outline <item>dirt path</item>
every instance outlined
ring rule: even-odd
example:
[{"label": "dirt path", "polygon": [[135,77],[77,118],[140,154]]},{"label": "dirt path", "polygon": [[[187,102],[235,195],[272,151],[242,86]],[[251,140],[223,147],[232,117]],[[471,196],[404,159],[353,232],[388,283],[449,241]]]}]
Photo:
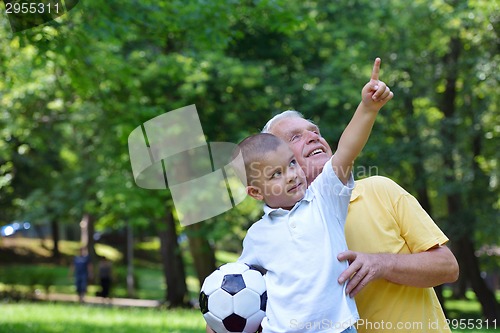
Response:
[{"label": "dirt path", "polygon": [[[154,300],[134,299],[124,298],[115,298],[105,299],[101,297],[86,296],[84,303],[89,304],[106,305],[126,307],[141,307],[150,308],[159,307],[163,304],[160,301]],[[78,297],[74,295],[51,293],[47,296],[46,294],[41,293],[36,295],[36,299],[42,301],[63,302],[67,302],[78,303]]]}]

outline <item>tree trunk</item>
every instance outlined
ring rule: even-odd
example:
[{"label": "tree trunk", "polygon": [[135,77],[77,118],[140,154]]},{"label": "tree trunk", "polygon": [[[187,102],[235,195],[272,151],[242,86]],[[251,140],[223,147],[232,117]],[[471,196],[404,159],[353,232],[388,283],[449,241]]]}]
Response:
[{"label": "tree trunk", "polygon": [[95,242],[94,238],[95,230],[95,216],[91,214],[88,214],[88,242],[87,246],[88,248],[88,252],[94,266],[95,268],[97,265],[97,261],[95,249]]},{"label": "tree trunk", "polygon": [[176,230],[174,218],[171,211],[167,209],[165,219],[164,229],[159,232],[160,242],[160,248],[163,267],[167,287],[166,296],[166,300],[169,307],[181,307],[186,306],[187,291],[186,278],[183,261],[180,248],[177,240],[178,236]]},{"label": "tree trunk", "polygon": [[[201,286],[205,278],[215,270],[215,255],[206,237],[206,233],[201,223],[195,223],[190,225],[185,226],[185,231],[189,241],[190,250],[194,262],[194,266],[197,277]],[[170,176],[178,181],[187,181],[192,179],[193,175],[200,173],[201,169],[205,173],[209,173],[214,171],[214,169],[209,156],[204,156],[208,159],[202,161],[197,154],[192,151],[177,156],[175,160],[169,161],[169,168]],[[175,231],[175,225],[171,228]],[[184,195],[189,194],[185,192]]]},{"label": "tree trunk", "polygon": [[53,244],[52,258],[55,262],[59,263],[61,259],[61,254],[59,248],[59,241],[60,237],[59,230],[59,225],[55,218],[53,218],[51,222],[51,228]]},{"label": "tree trunk", "polygon": [[[473,232],[475,217],[473,213],[467,211],[468,205],[462,204],[464,201],[462,195],[458,186],[455,186],[461,182],[455,178],[455,168],[452,150],[447,150],[443,157],[445,170],[447,170],[445,177],[446,184],[452,189],[447,195],[448,214],[449,220],[460,224],[461,228],[457,236],[460,250],[457,254],[457,260],[462,268],[461,273],[465,273],[465,277],[470,284],[483,308],[483,314],[490,322],[500,320],[500,312],[498,303],[495,298],[494,294],[488,289],[480,274],[479,264],[474,251]],[[445,88],[440,105],[445,117],[443,121],[441,130],[443,141],[445,147],[457,147],[456,137],[457,133],[456,121],[456,110],[455,101],[457,93],[457,84],[458,62],[462,45],[458,37],[452,37],[450,41],[450,48],[448,53],[444,57],[443,62],[447,67],[445,74]]]},{"label": "tree trunk", "polygon": [[[95,231],[95,218],[92,214],[88,213],[84,213],[84,214],[80,223],[81,233],[81,246],[86,248],[91,261],[92,268],[92,272],[97,272],[97,260],[94,245],[95,245],[95,241],[93,236]],[[90,278],[89,281],[93,283],[95,279],[95,274],[90,274]]]},{"label": "tree trunk", "polygon": [[43,231],[42,225],[36,224],[34,226],[34,229],[40,241],[40,245],[43,249],[44,248],[46,247],[44,242],[45,238]]},{"label": "tree trunk", "polygon": [[[412,142],[412,147],[416,147],[411,153],[416,157],[411,164],[415,177],[414,181],[416,193],[416,198],[426,212],[432,217],[432,209],[428,193],[427,176],[423,162],[425,159],[422,149],[422,143],[419,134],[419,129],[415,121],[416,116],[414,110],[413,97],[407,93],[404,97],[404,104],[408,114],[406,118],[406,126],[408,135]],[[442,292],[443,292],[443,286],[439,285],[434,288],[444,313],[446,317],[448,317]],[[412,74],[412,69],[408,67],[407,72]]]},{"label": "tree trunk", "polygon": [[463,237],[459,241],[464,254],[463,258],[464,264],[467,268],[466,272],[467,276],[467,280],[471,283],[471,286],[482,306],[484,317],[491,323],[495,321],[498,322],[500,319],[500,307],[493,292],[489,289],[480,273],[479,263],[475,253],[473,243],[467,237]]},{"label": "tree trunk", "polygon": [[[478,258],[475,254],[474,244],[468,238],[464,238],[460,245],[464,251],[464,260],[468,269],[467,274],[471,276],[468,279],[478,299],[482,306],[485,318],[491,322],[500,320],[500,305],[496,299],[495,294],[487,285],[485,280],[481,276],[481,272]],[[471,161],[474,175],[474,183],[482,190],[475,193],[470,193],[469,201],[471,206],[480,208],[482,204],[487,203],[491,194],[483,189],[488,188],[489,178],[484,173],[478,164],[478,157],[481,156],[482,138],[481,131],[477,129],[481,127],[481,122],[479,118],[476,114],[472,114],[472,119],[474,119],[474,128],[476,129],[472,137],[472,157]],[[478,218],[474,215],[472,215],[474,219]],[[469,110],[474,110],[471,106]]]},{"label": "tree trunk", "polygon": [[452,286],[452,299],[466,299],[467,281],[467,268],[463,262],[462,258],[464,257],[463,250],[458,240],[457,240],[452,243],[452,250],[456,257],[459,264],[459,278]]},{"label": "tree trunk", "polygon": [[134,247],[134,241],[133,228],[130,222],[131,221],[127,221],[126,250],[127,275],[126,277],[127,293],[128,297],[134,298],[136,295],[134,275],[134,263],[133,265],[134,253],[133,249]]},{"label": "tree trunk", "polygon": [[190,251],[192,255],[197,276],[201,287],[206,277],[212,273],[216,268],[216,261],[214,251],[213,249],[204,235],[203,230],[203,226],[199,223],[188,225],[185,229],[189,240]]},{"label": "tree trunk", "polygon": [[[462,212],[462,199],[455,184],[458,182],[454,174],[455,167],[453,157],[453,148],[456,144],[456,126],[454,121],[456,110],[455,106],[457,74],[458,70],[458,62],[461,46],[461,42],[457,37],[453,37],[450,41],[449,53],[445,55],[443,61],[444,65],[447,66],[445,90],[442,96],[440,107],[444,115],[441,128],[441,133],[443,144],[446,150],[443,154],[443,160],[445,173],[444,176],[445,182],[450,189],[446,196],[447,208],[449,225],[453,225],[459,223]],[[459,264],[459,279],[454,288],[454,297],[459,298],[464,298],[467,285],[467,272],[468,268],[464,260],[464,250],[460,245],[460,238],[470,236],[469,231],[455,229],[454,236],[455,240],[454,253]]]}]

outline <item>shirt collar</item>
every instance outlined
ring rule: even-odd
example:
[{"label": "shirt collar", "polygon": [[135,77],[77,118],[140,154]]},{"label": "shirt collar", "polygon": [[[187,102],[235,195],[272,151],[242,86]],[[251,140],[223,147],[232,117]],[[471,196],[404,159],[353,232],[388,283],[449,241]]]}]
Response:
[{"label": "shirt collar", "polygon": [[350,198],[350,202],[352,202],[356,200],[361,194],[363,190],[362,185],[359,185],[357,181],[355,181],[355,186],[353,190]]},{"label": "shirt collar", "polygon": [[306,190],[306,192],[303,198],[295,204],[295,205],[291,210],[287,210],[280,208],[272,208],[265,204],[263,208],[264,212],[265,215],[282,216],[284,216],[295,210],[298,205],[301,201],[305,201],[309,202],[313,199],[314,195],[311,190]]}]

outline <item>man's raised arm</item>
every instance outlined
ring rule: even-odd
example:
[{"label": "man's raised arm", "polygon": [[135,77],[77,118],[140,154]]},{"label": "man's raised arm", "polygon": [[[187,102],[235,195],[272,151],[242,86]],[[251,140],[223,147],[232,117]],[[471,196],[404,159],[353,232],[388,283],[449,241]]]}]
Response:
[{"label": "man's raised arm", "polygon": [[354,160],[359,154],[365,145],[367,141],[379,110],[393,97],[393,94],[383,81],[379,81],[380,63],[380,58],[376,58],[374,64],[370,81],[362,88],[362,100],[358,106],[351,120],[343,132],[338,144],[338,148],[332,158],[332,166],[339,179],[346,184],[350,176]]}]

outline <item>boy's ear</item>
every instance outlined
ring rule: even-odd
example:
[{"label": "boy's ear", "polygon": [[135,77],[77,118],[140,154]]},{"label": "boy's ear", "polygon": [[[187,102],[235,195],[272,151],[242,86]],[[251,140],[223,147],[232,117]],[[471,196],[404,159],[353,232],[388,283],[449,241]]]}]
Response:
[{"label": "boy's ear", "polygon": [[254,186],[249,185],[246,187],[246,191],[248,195],[257,200],[262,201],[263,201],[264,198],[259,188]]}]

